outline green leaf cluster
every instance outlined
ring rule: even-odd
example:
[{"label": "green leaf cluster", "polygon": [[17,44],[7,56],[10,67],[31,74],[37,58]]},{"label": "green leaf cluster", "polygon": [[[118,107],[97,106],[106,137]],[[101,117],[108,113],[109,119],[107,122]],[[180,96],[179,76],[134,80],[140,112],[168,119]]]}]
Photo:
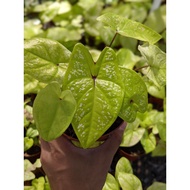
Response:
[{"label": "green leaf cluster", "polygon": [[102,190],[111,190],[114,186],[114,190],[119,190],[121,186],[121,189],[124,190],[142,190],[142,186],[141,182],[133,173],[133,171],[130,163],[129,160],[124,157],[121,157],[119,161],[117,162],[116,169],[115,177],[108,173],[105,184],[104,185]]}]

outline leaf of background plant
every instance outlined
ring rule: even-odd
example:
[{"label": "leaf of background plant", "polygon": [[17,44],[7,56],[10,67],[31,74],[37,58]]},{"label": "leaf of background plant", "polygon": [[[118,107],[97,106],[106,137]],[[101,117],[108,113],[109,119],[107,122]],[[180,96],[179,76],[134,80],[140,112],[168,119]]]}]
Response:
[{"label": "leaf of background plant", "polygon": [[151,0],[123,0],[126,2],[151,2]]},{"label": "leaf of background plant", "polygon": [[35,187],[31,186],[24,186],[24,190],[36,190]]},{"label": "leaf of background plant", "polygon": [[24,94],[35,93],[36,95],[39,91],[40,90],[46,86],[47,84],[40,82],[31,76],[27,74],[24,74]]},{"label": "leaf of background plant", "polygon": [[114,190],[112,189],[116,190],[120,190],[119,185],[118,183],[114,177],[115,176],[113,176],[109,173],[108,172],[105,183],[102,190]]},{"label": "leaf of background plant", "polygon": [[153,184],[146,189],[148,190],[166,190],[166,184],[161,182],[153,182]]},{"label": "leaf of background plant", "polygon": [[155,118],[157,125],[157,126],[159,133],[160,138],[164,141],[166,141],[166,113],[164,112],[158,112],[158,113]]},{"label": "leaf of background plant", "polygon": [[24,181],[28,181],[34,179],[35,177],[34,173],[30,172],[33,171],[36,169],[34,165],[27,159],[24,159]]},{"label": "leaf of background plant", "polygon": [[120,185],[122,189],[123,190],[143,190],[142,187],[141,181],[134,175],[129,173],[120,173],[118,177],[118,180]]},{"label": "leaf of background plant", "polygon": [[146,26],[140,23],[115,14],[113,13],[106,13],[97,18],[97,20],[102,22],[106,25],[107,25],[113,30],[119,34],[124,36],[134,38],[139,40],[148,42],[151,44],[153,44],[160,40],[162,36],[153,30]]},{"label": "leaf of background plant", "polygon": [[133,170],[130,162],[127,158],[123,157],[121,157],[117,163],[116,165],[115,174],[116,179],[118,180],[118,178],[121,172],[122,173],[128,173],[133,174]]},{"label": "leaf of background plant", "polygon": [[34,164],[33,164],[36,168],[40,168],[42,166],[41,163],[40,158],[39,158],[37,159],[36,160]]},{"label": "leaf of background plant", "polygon": [[45,182],[44,177],[40,177],[38,178],[37,178],[33,180],[32,181],[32,186],[34,186],[36,190],[44,190],[44,186]]},{"label": "leaf of background plant", "polygon": [[126,129],[124,132],[122,142],[120,145],[120,146],[129,147],[133,146],[139,142],[143,135],[145,131],[145,129],[143,128],[133,128],[129,127],[129,125],[131,125],[134,123],[128,123],[128,126]]},{"label": "leaf of background plant", "polygon": [[113,123],[116,119],[122,103],[123,99],[123,92],[122,88],[123,84],[120,77],[115,53],[111,48],[105,48],[102,52],[98,60],[95,64],[87,48],[81,44],[76,44],[73,50],[70,61],[69,66],[64,79],[63,83],[63,87],[72,91],[73,95],[77,102],[77,108],[76,112],[72,121],[72,125],[79,140],[83,148],[87,148],[91,146]]},{"label": "leaf of background plant", "polygon": [[157,113],[158,115],[158,110],[150,110],[144,113],[138,113],[138,116],[137,117],[141,120],[140,125],[140,126],[144,128],[148,128],[152,125],[155,125],[156,123],[156,118],[155,120]]},{"label": "leaf of background plant", "polygon": [[[109,46],[112,40],[114,35],[115,35],[114,31],[110,30],[109,28],[105,28],[101,27],[99,30],[99,34],[103,42],[108,46]],[[113,43],[112,42],[112,47],[118,46],[120,42],[119,39],[120,36],[116,36],[116,37]],[[99,22],[101,25],[103,24]]]},{"label": "leaf of background plant", "polygon": [[70,29],[70,30],[64,27],[52,27],[54,28],[49,28],[48,30],[44,32],[43,37],[50,39],[55,40],[61,43],[71,41],[79,41],[82,37],[83,30],[81,29]]},{"label": "leaf of background plant", "polygon": [[26,132],[26,136],[30,138],[33,138],[39,135],[38,130],[37,129],[33,129],[31,126],[30,128],[28,128]]},{"label": "leaf of background plant", "polygon": [[51,21],[55,16],[60,14],[64,14],[70,11],[71,10],[71,6],[69,2],[53,2],[48,6],[47,6],[45,10],[44,9],[42,13],[41,11],[40,18],[44,24],[45,23]]},{"label": "leaf of background plant", "polygon": [[24,22],[24,39],[29,39],[43,32],[42,27],[42,25],[39,19],[31,19]]},{"label": "leaf of background plant", "polygon": [[30,75],[41,82],[46,83],[48,83],[52,81],[56,81],[62,84],[62,80],[65,73],[70,56],[70,51],[63,46],[58,42],[49,39],[37,38],[33,38],[35,39],[27,40],[25,41],[24,54],[24,69],[25,73]]},{"label": "leaf of background plant", "polygon": [[140,57],[136,56],[131,50],[123,48],[119,49],[119,50],[116,55],[117,55],[118,63],[119,66],[129,69],[133,69],[134,65],[140,60]]},{"label": "leaf of background plant", "polygon": [[150,67],[144,68],[142,70],[143,74],[144,74],[159,88],[166,85],[166,53],[165,53],[158,48],[157,46],[153,45],[143,44],[145,45],[141,46],[139,44],[138,48],[142,55],[145,59],[147,63]]},{"label": "leaf of background plant", "polygon": [[151,80],[148,79],[148,80],[144,78],[146,80],[144,80],[147,87],[148,93],[153,96],[159,98],[164,99],[166,97],[166,93],[165,86],[161,86],[159,89]]},{"label": "leaf of background plant", "polygon": [[166,5],[163,5],[161,6],[157,9],[149,14],[147,18],[145,23],[144,24],[149,27],[158,32],[159,33],[163,31],[166,27]]},{"label": "leaf of background plant", "polygon": [[130,50],[134,53],[136,52],[136,48],[137,46],[138,40],[133,38],[122,36],[120,34],[119,39],[119,40],[123,48],[126,48]]},{"label": "leaf of background plant", "polygon": [[161,140],[160,139],[155,149],[152,151],[151,156],[153,157],[156,156],[154,157],[161,156],[166,156],[166,142]]},{"label": "leaf of background plant", "polygon": [[34,102],[33,109],[34,121],[35,119],[37,129],[38,129],[40,135],[44,140],[49,141],[50,141],[57,138],[58,137],[63,134],[63,132],[67,129],[71,122],[74,114],[75,113],[76,105],[75,99],[73,97],[71,92],[67,90],[61,92],[59,84],[56,82],[52,82],[39,92]]},{"label": "leaf of background plant", "polygon": [[122,76],[123,77],[124,87],[125,88],[124,93],[124,98],[121,110],[120,111],[119,116],[124,120],[130,123],[131,122],[132,122],[135,120],[137,111],[141,112],[145,112],[147,108],[148,102],[148,98],[147,89],[145,84],[141,77],[134,71],[120,66],[119,68]]},{"label": "leaf of background plant", "polygon": [[156,139],[153,133],[148,134],[148,133],[149,132],[145,131],[144,135],[141,139],[141,143],[146,153],[149,153],[155,149],[156,145]]},{"label": "leaf of background plant", "polygon": [[24,151],[26,151],[32,147],[34,143],[33,139],[28,137],[24,137]]}]

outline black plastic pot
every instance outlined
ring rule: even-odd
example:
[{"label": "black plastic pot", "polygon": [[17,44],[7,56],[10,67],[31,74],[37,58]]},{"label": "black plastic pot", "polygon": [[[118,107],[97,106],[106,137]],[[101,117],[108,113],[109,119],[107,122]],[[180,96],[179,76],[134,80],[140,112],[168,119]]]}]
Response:
[{"label": "black plastic pot", "polygon": [[47,142],[41,139],[41,160],[42,166],[50,182],[51,190],[101,190],[105,182],[108,170],[109,170],[113,158],[120,145],[124,131],[126,126],[126,122],[122,122],[119,127],[110,133],[106,134],[105,141],[99,146],[94,148],[84,149],[75,146],[67,136],[63,135],[55,140]]}]

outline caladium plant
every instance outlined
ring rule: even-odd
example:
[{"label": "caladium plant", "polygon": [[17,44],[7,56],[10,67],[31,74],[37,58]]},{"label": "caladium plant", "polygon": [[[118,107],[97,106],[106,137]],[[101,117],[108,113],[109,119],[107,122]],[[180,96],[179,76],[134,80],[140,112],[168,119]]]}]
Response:
[{"label": "caladium plant", "polygon": [[[61,44],[59,42],[43,38],[35,38],[25,41],[25,73],[31,75],[40,82],[46,84],[45,88],[41,89],[36,98],[33,106],[34,118],[41,137],[48,141],[52,140],[58,137],[68,128],[71,123],[74,130],[83,148],[88,148],[94,144],[96,140],[102,136],[114,122],[119,117],[128,122],[131,122],[135,120],[137,112],[145,112],[148,104],[147,89],[145,84],[141,76],[133,70],[128,68],[121,62],[116,53],[111,47],[105,47],[100,54],[98,60],[94,61],[93,57],[87,47],[80,43],[76,44],[71,52]],[[110,27],[115,33],[114,39],[117,34],[130,37],[151,43],[156,43],[161,37],[159,34],[141,24],[111,13],[106,13],[97,19]]]}]

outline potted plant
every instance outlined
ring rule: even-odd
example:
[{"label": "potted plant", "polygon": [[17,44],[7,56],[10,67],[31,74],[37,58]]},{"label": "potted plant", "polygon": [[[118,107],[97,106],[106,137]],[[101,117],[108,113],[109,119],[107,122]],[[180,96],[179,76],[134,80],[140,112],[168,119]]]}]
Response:
[{"label": "potted plant", "polygon": [[[50,183],[52,189],[61,189],[60,182],[64,184],[65,189],[100,189],[103,187],[108,169],[114,155],[121,142],[123,132],[127,122],[131,122],[135,120],[137,112],[146,112],[148,102],[147,93],[147,88],[141,76],[133,70],[128,68],[118,57],[115,51],[111,47],[117,35],[127,36],[133,38],[153,44],[157,42],[161,37],[158,33],[144,25],[112,13],[106,13],[97,19],[116,32],[109,47],[105,47],[100,54],[97,60],[94,60],[87,47],[80,43],[76,44],[71,52],[61,44],[53,40],[41,38],[35,38],[25,41],[25,73],[30,75],[41,82],[46,83],[46,87],[39,91],[34,102],[33,111],[35,122],[41,137],[41,146],[42,150],[41,157],[42,165],[49,179]],[[123,121],[118,128],[111,132],[100,146],[95,145],[98,139],[110,128],[117,118],[121,118]],[[78,139],[80,148],[76,146],[62,134],[67,130],[71,125]],[[50,161],[55,167],[49,166]],[[62,173],[64,177],[61,177]]]}]

